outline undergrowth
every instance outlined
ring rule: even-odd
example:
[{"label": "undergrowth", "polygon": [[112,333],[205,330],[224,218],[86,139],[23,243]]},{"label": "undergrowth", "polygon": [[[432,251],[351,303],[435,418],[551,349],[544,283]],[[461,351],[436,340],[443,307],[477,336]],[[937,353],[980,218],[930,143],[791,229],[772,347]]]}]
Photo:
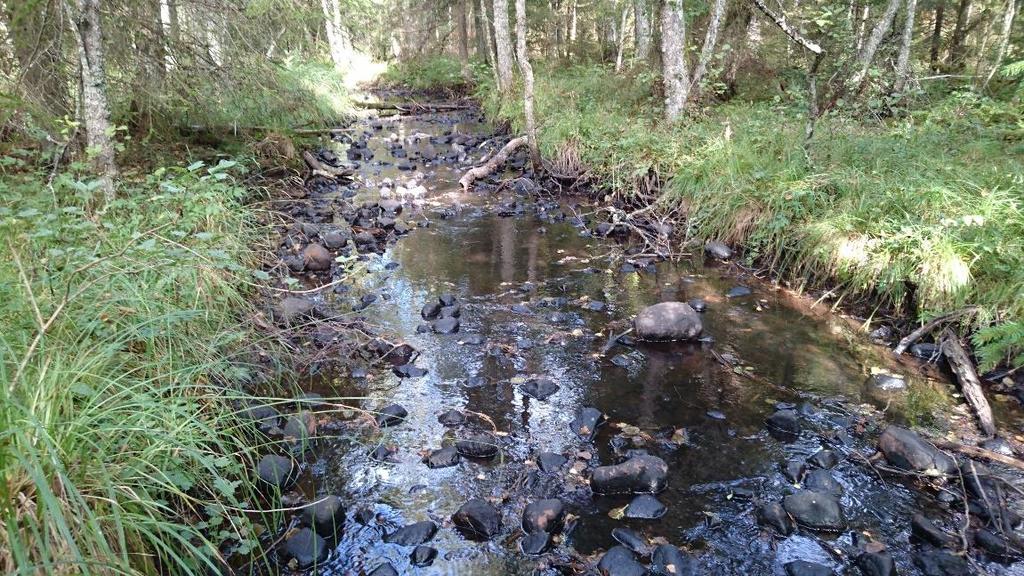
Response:
[{"label": "undergrowth", "polygon": [[468,70],[468,79],[463,73],[460,61],[454,57],[439,56],[414,59],[392,63],[379,79],[380,83],[386,86],[397,86],[411,88],[415,90],[445,90],[451,92],[464,91],[487,75],[490,71],[484,64],[475,61],[470,63]]},{"label": "undergrowth", "polygon": [[[655,83],[649,75],[619,76],[602,66],[537,67],[536,104],[542,152],[550,158],[570,142],[578,149],[582,161],[608,190],[630,196],[641,178],[656,174],[664,185],[661,201],[683,208],[686,240],[720,239],[744,247],[745,257],[797,282],[833,287],[841,298],[862,298],[923,320],[970,305],[980,307],[969,326],[984,369],[1007,359],[1019,366],[1024,360],[1024,115],[1019,103],[989,100],[969,92],[957,92],[899,117],[863,119],[835,114],[819,122],[810,167],[803,152],[804,104],[778,97],[773,102],[731,102],[703,111],[703,115],[674,127],[661,122],[661,103],[651,90]],[[524,129],[521,101],[502,102],[489,77],[481,75],[478,92],[491,118],[509,120],[517,131]]]},{"label": "undergrowth", "polygon": [[0,237],[5,238],[0,261],[0,482],[0,571],[7,574],[189,574],[217,572],[222,551],[246,552],[256,546],[257,534],[246,510],[254,506],[251,480],[252,442],[236,415],[232,400],[240,395],[231,384],[245,377],[246,365],[237,357],[251,333],[240,319],[247,306],[244,280],[249,274],[254,227],[243,204],[245,191],[232,175],[242,167],[231,161],[161,169],[136,182],[122,182],[119,198],[98,213],[88,209],[94,186],[75,165],[51,180],[29,152],[16,150],[0,159]]}]

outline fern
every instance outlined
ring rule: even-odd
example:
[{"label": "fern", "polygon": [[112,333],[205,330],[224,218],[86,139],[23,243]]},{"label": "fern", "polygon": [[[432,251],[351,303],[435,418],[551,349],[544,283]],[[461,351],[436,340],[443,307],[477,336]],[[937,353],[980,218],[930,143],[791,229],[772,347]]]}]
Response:
[{"label": "fern", "polygon": [[1006,358],[1011,366],[1024,365],[1024,323],[1016,321],[993,325],[979,329],[972,337],[976,353],[978,354],[981,370],[989,370],[993,368]]}]

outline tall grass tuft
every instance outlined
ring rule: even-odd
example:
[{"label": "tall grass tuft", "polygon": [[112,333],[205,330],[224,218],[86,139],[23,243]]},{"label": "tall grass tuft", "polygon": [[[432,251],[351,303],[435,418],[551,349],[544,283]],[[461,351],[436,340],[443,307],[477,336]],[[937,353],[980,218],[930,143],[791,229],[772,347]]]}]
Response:
[{"label": "tall grass tuft", "polygon": [[86,210],[93,184],[70,175],[58,176],[48,188],[46,176],[32,169],[31,159],[15,154],[3,158],[4,176],[0,183],[0,229],[5,255],[0,264],[0,571],[6,574],[194,574],[218,568],[224,551],[252,549],[258,537],[245,510],[252,507],[251,448],[232,407],[233,385],[246,369],[236,358],[249,336],[240,314],[247,308],[242,280],[248,269],[253,227],[243,203],[245,191],[233,179],[234,162],[163,169],[136,183],[122,185],[120,198],[99,215]]}]

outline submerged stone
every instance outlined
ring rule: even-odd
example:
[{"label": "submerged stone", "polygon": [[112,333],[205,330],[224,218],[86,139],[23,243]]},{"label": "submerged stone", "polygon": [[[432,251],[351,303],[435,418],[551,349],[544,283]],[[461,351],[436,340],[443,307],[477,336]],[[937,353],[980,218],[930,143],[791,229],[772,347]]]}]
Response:
[{"label": "submerged stone", "polygon": [[611,548],[604,554],[598,564],[598,570],[603,574],[610,576],[644,576],[647,572],[646,568],[637,561],[634,553],[624,546],[619,545]]},{"label": "submerged stone", "polygon": [[804,560],[797,560],[783,565],[787,576],[835,576],[834,570],[830,567]]},{"label": "submerged stone", "polygon": [[809,490],[800,490],[795,493],[786,496],[783,501],[783,507],[799,524],[812,529],[831,531],[839,531],[845,527],[845,519],[838,499],[834,496]]},{"label": "submerged stone", "polygon": [[820,469],[816,469],[807,474],[804,480],[804,487],[809,490],[839,497],[843,494],[844,488],[834,477],[828,470]]},{"label": "submerged stone", "polygon": [[501,521],[498,511],[488,502],[482,499],[476,498],[468,501],[459,508],[452,516],[453,524],[468,538],[474,540],[487,540],[500,533]]},{"label": "submerged stone", "polygon": [[698,573],[696,564],[694,560],[685,554],[678,547],[668,544],[661,544],[655,548],[652,554],[651,572],[658,576],[696,576]]},{"label": "submerged stone", "polygon": [[305,569],[324,562],[328,556],[329,549],[325,540],[308,528],[303,528],[288,538],[285,542],[285,552],[288,557],[295,560],[299,569]]},{"label": "submerged stone", "polygon": [[883,550],[876,552],[866,552],[857,557],[856,563],[864,576],[896,576],[896,568],[894,560],[888,551]]},{"label": "submerged stone", "polygon": [[798,413],[794,410],[787,409],[785,410],[778,410],[767,418],[765,424],[770,434],[777,439],[781,441],[793,441],[799,436],[801,428]]},{"label": "submerged stone", "polygon": [[541,532],[556,533],[561,530],[565,512],[564,505],[560,499],[544,499],[529,503],[524,509],[521,524],[522,528],[525,533]]},{"label": "submerged stone", "polygon": [[667,507],[659,500],[654,496],[647,494],[642,494],[635,497],[626,507],[624,513],[625,517],[633,519],[642,519],[651,520],[658,519],[665,515],[667,511]]},{"label": "submerged stone", "polygon": [[397,404],[392,404],[380,410],[377,416],[377,424],[381,427],[390,427],[402,423],[408,415],[407,409]]},{"label": "submerged stone", "polygon": [[401,378],[416,378],[421,377],[427,374],[427,370],[416,366],[412,364],[404,364],[393,368],[393,373]]},{"label": "submerged stone", "polygon": [[794,528],[792,521],[780,502],[767,502],[758,507],[756,511],[756,517],[759,525],[770,528],[782,536],[788,536],[793,532]]},{"label": "submerged stone", "polygon": [[640,556],[645,556],[649,554],[650,550],[646,540],[638,533],[627,528],[617,527],[612,530],[611,534],[612,538],[635,553]]},{"label": "submerged stone", "polygon": [[748,296],[752,294],[750,287],[739,285],[732,288],[727,292],[726,296],[729,298],[736,298]]},{"label": "submerged stone", "polygon": [[460,456],[457,450],[454,446],[449,446],[433,451],[423,459],[424,463],[431,469],[455,466],[460,462]]},{"label": "submerged stone", "polygon": [[592,441],[596,435],[597,429],[604,421],[604,414],[595,408],[591,407],[584,407],[577,415],[571,424],[572,430],[582,439],[586,441]]},{"label": "submerged stone", "polygon": [[692,340],[701,334],[703,327],[700,317],[696,311],[687,304],[682,302],[662,302],[643,309],[634,320],[634,326],[636,337],[642,340],[661,341],[686,340]]},{"label": "submerged stone", "polygon": [[304,523],[312,528],[315,533],[325,538],[338,538],[343,528],[345,520],[345,508],[340,497],[331,495],[320,499],[302,509],[301,516]]},{"label": "submerged stone", "polygon": [[438,528],[434,522],[428,520],[407,525],[400,528],[384,537],[384,542],[391,543],[403,546],[414,546],[426,543],[432,539],[436,533]]},{"label": "submerged stone", "polygon": [[549,452],[543,452],[538,455],[537,460],[539,468],[546,473],[555,473],[567,462],[567,458],[560,454]]},{"label": "submerged stone", "polygon": [[525,535],[520,542],[521,549],[524,554],[533,556],[542,554],[550,548],[551,540],[551,536],[545,532],[538,531]]},{"label": "submerged stone", "polygon": [[456,441],[456,449],[460,455],[470,458],[487,459],[492,458],[498,454],[498,447],[494,439],[488,436],[474,436]]},{"label": "submerged stone", "polygon": [[824,469],[830,469],[837,465],[839,461],[838,455],[833,450],[824,449],[811,456],[807,461],[814,466]]},{"label": "submerged stone", "polygon": [[438,554],[438,551],[434,548],[424,545],[420,545],[414,549],[410,556],[410,561],[413,566],[420,567],[426,567],[431,565]]},{"label": "submerged stone", "polygon": [[705,253],[710,257],[722,260],[726,260],[732,257],[732,250],[723,242],[715,240],[709,240],[705,245]]},{"label": "submerged stone", "polygon": [[659,457],[648,455],[636,455],[619,464],[608,466],[601,466],[595,469],[590,480],[591,487],[594,492],[600,494],[647,493],[656,493],[662,491],[667,486],[668,474],[668,468],[665,462]]},{"label": "submerged stone", "polygon": [[916,433],[898,426],[890,425],[883,432],[879,439],[879,447],[888,462],[901,469],[919,472],[937,474],[951,474],[956,472],[957,468],[954,460],[930,444],[921,439]]},{"label": "submerged stone", "polygon": [[369,572],[367,576],[399,576],[399,572],[394,568],[392,564],[386,562],[377,566],[370,572]]},{"label": "submerged stone", "polygon": [[257,477],[269,487],[281,490],[285,490],[291,487],[297,479],[298,471],[294,461],[290,458],[278,455],[271,454],[262,457],[257,466]]},{"label": "submerged stone", "polygon": [[446,318],[442,318],[436,321],[432,325],[433,332],[440,334],[449,334],[458,333],[461,324],[457,318],[450,317]]},{"label": "submerged stone", "polygon": [[556,383],[549,379],[544,377],[529,380],[521,387],[521,391],[526,395],[542,401],[546,399],[557,392],[560,388]]},{"label": "submerged stone", "polygon": [[457,410],[453,409],[445,412],[438,417],[438,421],[443,425],[449,427],[453,427],[461,425],[467,420],[464,414]]}]

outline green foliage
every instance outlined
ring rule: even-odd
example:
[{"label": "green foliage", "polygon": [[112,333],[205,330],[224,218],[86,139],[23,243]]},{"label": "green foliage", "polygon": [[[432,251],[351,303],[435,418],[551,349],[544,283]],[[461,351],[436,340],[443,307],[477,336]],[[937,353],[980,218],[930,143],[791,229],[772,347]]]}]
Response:
[{"label": "green foliage", "polygon": [[[577,147],[582,160],[611,192],[632,195],[641,179],[656,175],[663,183],[664,201],[680,207],[686,215],[687,239],[718,238],[744,246],[747,256],[791,277],[839,287],[840,291],[899,309],[908,306],[921,320],[973,304],[982,309],[973,322],[983,366],[990,367],[1008,357],[1020,362],[1024,295],[1024,110],[1012,104],[987,99],[971,92],[958,92],[904,117],[869,123],[838,114],[820,120],[813,151],[814,167],[808,168],[802,147],[804,120],[802,107],[789,102],[728,103],[677,127],[662,123],[659,103],[648,80],[617,76],[603,66],[577,66],[555,70],[538,65],[536,97],[541,149],[550,158],[570,141]],[[478,90],[489,112],[508,119],[521,131],[522,108],[519,102],[502,102],[490,82],[484,81]]]},{"label": "green foliage", "polygon": [[231,403],[240,395],[229,387],[245,368],[234,356],[251,336],[237,319],[246,306],[242,282],[253,263],[248,250],[254,228],[241,202],[246,191],[234,179],[241,166],[233,161],[160,169],[137,183],[122,183],[119,198],[98,215],[88,211],[95,183],[64,173],[47,186],[47,174],[29,169],[37,160],[22,153],[0,158],[0,234],[5,240],[0,268],[0,492],[0,571],[11,574],[96,573],[149,573],[188,574],[216,571],[222,550],[248,551],[257,543],[252,518],[244,512],[255,503],[247,476],[253,453]]},{"label": "green foliage", "polygon": [[379,80],[385,85],[400,86],[421,90],[445,90],[457,92],[465,91],[473,83],[487,76],[488,70],[485,65],[478,62],[471,62],[469,72],[470,76],[469,80],[463,75],[460,61],[456,58],[444,56],[428,58],[422,58],[405,61],[401,61],[391,64]]}]

